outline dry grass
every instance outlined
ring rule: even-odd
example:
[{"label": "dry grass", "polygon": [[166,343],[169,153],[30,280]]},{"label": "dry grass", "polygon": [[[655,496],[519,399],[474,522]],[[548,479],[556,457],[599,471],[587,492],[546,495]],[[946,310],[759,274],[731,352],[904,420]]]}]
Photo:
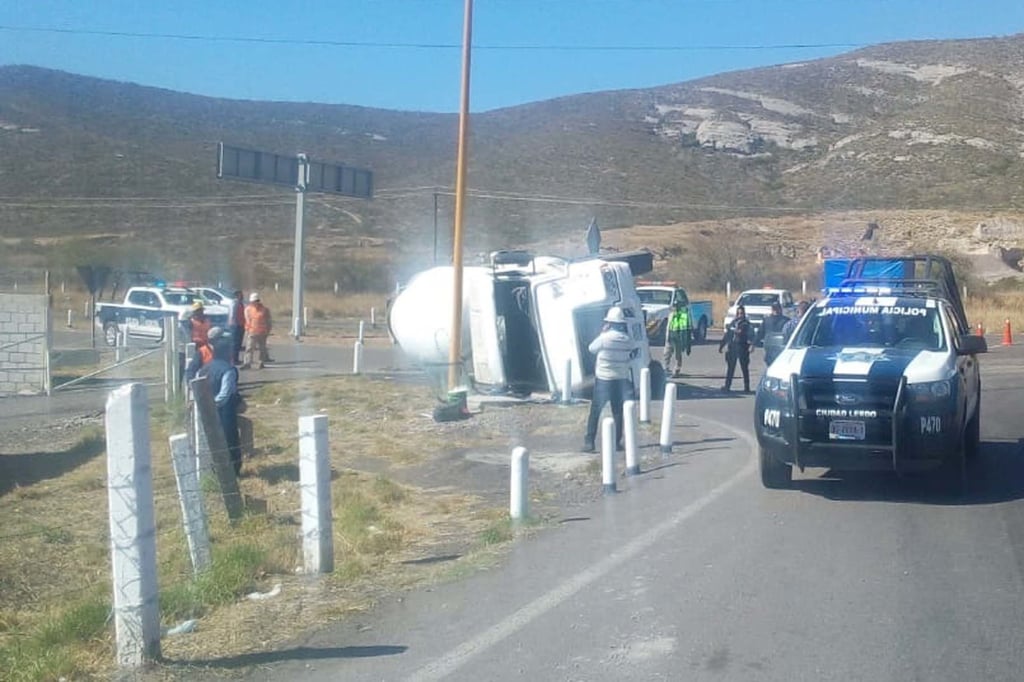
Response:
[{"label": "dry grass", "polygon": [[[166,438],[176,415],[155,409],[152,418],[154,494],[162,613],[165,626],[189,617],[201,617],[202,637],[180,636],[163,640],[164,655],[171,660],[209,660],[265,648],[339,615],[367,608],[378,594],[437,577],[442,568],[401,562],[441,553],[462,552],[506,540],[494,514],[476,497],[449,490],[424,490],[395,482],[387,471],[424,461],[439,452],[471,444],[478,438],[465,424],[439,425],[420,413],[435,400],[427,389],[350,377],[264,386],[251,396],[248,416],[254,420],[256,450],[239,482],[250,511],[240,523],[229,525],[219,496],[212,491],[206,499],[215,554],[214,567],[198,581],[192,579]],[[19,667],[23,679],[53,679],[62,675],[76,678],[103,672],[114,658],[110,629],[104,626],[110,591],[107,507],[101,434],[93,427],[69,451],[88,448],[92,454],[71,471],[12,490],[0,498],[0,668]],[[322,581],[295,574],[300,562],[296,416],[318,410],[330,416],[336,572]],[[249,591],[266,589],[281,582],[285,597],[256,604],[239,598]],[[97,627],[95,614],[104,615]]]}]

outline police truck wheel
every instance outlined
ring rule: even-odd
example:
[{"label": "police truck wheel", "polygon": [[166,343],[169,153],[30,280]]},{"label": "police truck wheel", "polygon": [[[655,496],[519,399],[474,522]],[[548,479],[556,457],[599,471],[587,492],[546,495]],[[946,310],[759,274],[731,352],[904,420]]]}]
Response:
[{"label": "police truck wheel", "polygon": [[965,444],[965,455],[968,459],[972,459],[976,457],[980,450],[980,401],[977,406],[973,417],[971,418],[966,427]]},{"label": "police truck wheel", "polygon": [[779,460],[773,455],[769,449],[760,446],[759,451],[759,459],[761,480],[764,487],[770,489],[787,489],[791,487],[792,481],[792,466]]},{"label": "police truck wheel", "polygon": [[117,343],[118,327],[115,322],[107,322],[103,328],[103,334],[106,344],[111,347],[115,347]]}]

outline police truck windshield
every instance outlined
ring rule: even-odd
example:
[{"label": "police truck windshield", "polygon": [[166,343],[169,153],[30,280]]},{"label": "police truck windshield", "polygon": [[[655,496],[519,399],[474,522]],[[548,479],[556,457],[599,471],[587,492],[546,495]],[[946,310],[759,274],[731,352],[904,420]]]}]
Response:
[{"label": "police truck windshield", "polygon": [[835,301],[809,311],[809,318],[792,344],[793,348],[808,347],[853,346],[858,347],[888,347],[935,351],[945,350],[946,345],[944,330],[937,307],[928,307],[918,300],[906,305],[902,301],[887,305],[850,300],[846,301]]}]

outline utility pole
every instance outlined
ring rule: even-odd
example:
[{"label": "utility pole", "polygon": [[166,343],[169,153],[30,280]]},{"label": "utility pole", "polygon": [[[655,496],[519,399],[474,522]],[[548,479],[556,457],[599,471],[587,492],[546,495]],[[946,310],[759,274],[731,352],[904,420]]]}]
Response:
[{"label": "utility pole", "polygon": [[472,0],[465,0],[462,60],[462,71],[457,161],[456,170],[455,209],[453,239],[453,310],[450,342],[448,384],[449,390],[454,390],[459,384],[461,377],[462,292],[463,286],[463,229],[469,114],[472,26]]}]

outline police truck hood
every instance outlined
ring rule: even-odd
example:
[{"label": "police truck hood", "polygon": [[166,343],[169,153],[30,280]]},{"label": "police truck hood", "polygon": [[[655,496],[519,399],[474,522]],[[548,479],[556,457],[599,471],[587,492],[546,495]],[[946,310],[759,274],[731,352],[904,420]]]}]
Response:
[{"label": "police truck hood", "polygon": [[948,378],[951,369],[949,365],[949,352],[896,348],[862,347],[806,347],[786,349],[769,368],[767,375],[779,379],[788,379],[793,373],[805,377],[841,377],[871,379],[896,379],[905,375],[909,383],[936,381]]}]

